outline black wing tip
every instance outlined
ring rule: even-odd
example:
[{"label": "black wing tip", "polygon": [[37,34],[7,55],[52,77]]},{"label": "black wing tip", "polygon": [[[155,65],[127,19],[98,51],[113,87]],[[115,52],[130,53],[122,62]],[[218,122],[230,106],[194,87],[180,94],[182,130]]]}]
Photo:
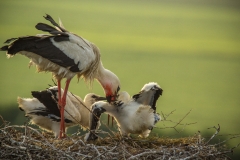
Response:
[{"label": "black wing tip", "polygon": [[59,26],[49,14],[46,14],[46,16],[42,16],[47,20],[50,21],[54,26],[59,27]]},{"label": "black wing tip", "polygon": [[6,45],[2,47],[0,49],[2,51],[8,51],[8,47],[10,46]]},{"label": "black wing tip", "polygon": [[47,16],[43,16],[46,20],[50,21],[52,24],[63,32],[69,32],[64,28],[62,27],[57,23],[56,22],[49,14],[45,13],[46,15]]},{"label": "black wing tip", "polygon": [[39,91],[31,91],[31,93],[33,97],[38,99],[40,96],[41,95]]},{"label": "black wing tip", "polygon": [[10,38],[8,39],[3,43],[7,44],[12,42],[13,41],[17,40],[19,38]]},{"label": "black wing tip", "polygon": [[53,20],[54,22],[53,18],[48,14],[46,13],[45,12],[46,16],[42,16],[47,20]]}]

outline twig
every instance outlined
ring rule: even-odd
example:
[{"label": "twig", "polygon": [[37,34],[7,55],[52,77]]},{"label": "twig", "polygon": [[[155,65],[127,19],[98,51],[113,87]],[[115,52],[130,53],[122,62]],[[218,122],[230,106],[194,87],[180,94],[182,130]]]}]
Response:
[{"label": "twig", "polygon": [[176,109],[172,111],[168,114],[164,114],[163,112],[161,112],[164,119],[165,120],[176,111]]},{"label": "twig", "polygon": [[115,148],[116,150],[116,148],[120,143],[117,144],[117,145],[110,150],[108,151],[106,151],[99,155],[93,158],[93,160],[96,159],[101,156],[107,153],[108,152],[112,152]]},{"label": "twig", "polygon": [[[188,123],[182,124],[181,122],[189,115],[192,110],[192,109],[187,113],[185,114],[183,118],[182,118],[177,122],[175,122],[171,120],[167,120],[168,117],[173,114],[176,110],[171,111],[169,114],[164,114],[162,111],[162,114],[164,118],[163,122],[164,121],[166,121],[171,122],[176,124],[174,126],[166,127],[161,128],[163,127],[156,127],[154,128],[163,129],[167,129],[172,128],[178,133],[182,132],[185,128],[185,127],[189,125],[195,124],[198,122]],[[178,131],[177,129],[177,125],[178,126],[180,125],[184,125],[184,127],[180,130],[182,131]]]},{"label": "twig", "polygon": [[[200,132],[192,137],[178,138],[180,139],[166,138],[152,137],[145,139],[137,138],[133,138],[129,140],[120,140],[119,137],[103,138],[95,143],[89,144],[83,142],[81,137],[74,135],[62,140],[53,139],[47,135],[43,136],[39,130],[31,128],[30,126],[19,126],[16,125],[12,126],[5,126],[4,128],[0,128],[0,159],[96,159],[130,159],[229,159],[228,154],[231,154],[236,148],[240,146],[240,143],[234,147],[229,149],[224,146],[228,140],[239,138],[240,135],[235,135],[216,144],[206,144],[205,138],[201,138]],[[208,141],[216,137],[215,133]],[[211,127],[214,128],[220,131],[217,127]]]},{"label": "twig", "polygon": [[205,144],[208,144],[220,131],[220,125],[218,123],[218,128],[214,126],[210,128],[207,129],[215,128],[214,129],[216,130],[215,135],[214,133],[211,137]]},{"label": "twig", "polygon": [[134,156],[132,156],[129,158],[128,159],[128,160],[133,159],[139,159],[139,157],[140,157],[147,154],[153,154],[157,152],[155,151],[145,151],[147,152],[140,153]]}]

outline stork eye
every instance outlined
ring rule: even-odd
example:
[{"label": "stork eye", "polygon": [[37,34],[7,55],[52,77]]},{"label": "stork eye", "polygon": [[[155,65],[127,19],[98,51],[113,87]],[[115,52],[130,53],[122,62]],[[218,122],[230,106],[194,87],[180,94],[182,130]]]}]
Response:
[{"label": "stork eye", "polygon": [[95,98],[99,98],[95,95],[92,95],[92,98],[97,99]]},{"label": "stork eye", "polygon": [[118,93],[120,89],[120,88],[118,85],[117,92]]},{"label": "stork eye", "polygon": [[157,90],[158,88],[157,84],[156,86],[155,84],[152,88],[153,90]]}]

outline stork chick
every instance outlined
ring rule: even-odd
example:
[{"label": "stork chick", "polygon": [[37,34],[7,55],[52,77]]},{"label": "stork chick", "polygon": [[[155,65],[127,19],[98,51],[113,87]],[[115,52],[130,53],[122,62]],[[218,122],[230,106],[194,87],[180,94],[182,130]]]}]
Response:
[{"label": "stork chick", "polygon": [[67,78],[63,95],[59,93],[58,103],[61,109],[61,116],[60,137],[61,139],[64,135],[65,128],[64,123],[64,106],[66,105],[66,101],[67,93],[71,79],[77,74],[78,79],[82,76],[88,84],[92,84],[93,80],[96,78],[103,88],[106,96],[109,102],[114,100],[120,88],[120,82],[117,76],[112,72],[104,68],[100,59],[100,51],[96,45],[81,37],[77,35],[66,30],[63,26],[61,20],[59,26],[50,15],[46,15],[44,18],[49,21],[54,27],[47,24],[42,23],[38,23],[35,27],[39,30],[51,33],[49,34],[39,34],[35,36],[26,36],[15,38],[8,39],[5,43],[9,44],[4,46],[0,49],[2,51],[7,51],[7,56],[11,57],[18,53],[24,55],[30,59],[30,65],[35,64],[38,72],[52,72],[58,83],[58,92],[60,93],[61,87],[61,81],[63,78]]},{"label": "stork chick", "polygon": [[[61,120],[60,116],[60,112],[58,108],[58,88],[59,87],[55,86],[43,91],[32,91],[32,96],[35,98],[22,98],[18,97],[17,101],[21,110],[25,111],[25,116],[31,117],[31,123],[37,125],[41,128],[47,131],[50,131],[54,133],[55,137],[59,137],[60,121]],[[92,104],[100,100],[106,100],[106,98],[98,96],[97,94],[90,93],[85,96],[84,101],[78,96],[71,93],[67,91],[66,104],[65,109],[64,120],[66,128],[74,126],[78,124],[83,128],[89,128],[89,123],[91,107]],[[60,92],[64,92],[62,88]]]},{"label": "stork chick", "polygon": [[131,99],[130,96],[127,92],[120,92],[119,94],[118,101],[111,104],[102,101],[94,103],[92,107],[92,112],[90,116],[91,117],[90,126],[90,130],[93,131],[86,134],[85,141],[98,139],[95,132],[100,117],[103,112],[107,113],[114,117],[117,123],[120,133],[124,136],[128,136],[131,134],[137,134],[141,137],[148,137],[151,131],[157,122],[161,119],[159,114],[156,113],[156,103],[163,91],[157,83],[151,82],[152,83],[145,84],[141,91],[137,94],[135,94]]}]

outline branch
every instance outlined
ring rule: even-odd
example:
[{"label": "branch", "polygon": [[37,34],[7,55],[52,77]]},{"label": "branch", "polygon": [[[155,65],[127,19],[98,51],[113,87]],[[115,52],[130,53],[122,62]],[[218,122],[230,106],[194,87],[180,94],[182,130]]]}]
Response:
[{"label": "branch", "polygon": [[133,156],[129,157],[128,160],[133,159],[139,159],[139,157],[140,157],[147,154],[153,154],[157,152],[155,151],[145,151],[147,152],[143,152]]},{"label": "branch", "polygon": [[[170,127],[166,127],[162,128],[158,127],[155,128],[163,129],[167,129],[172,128],[178,133],[182,132],[185,128],[185,127],[189,125],[195,124],[198,122],[188,123],[182,124],[181,122],[189,115],[192,110],[192,108],[190,111],[185,114],[183,118],[182,118],[177,122],[175,122],[171,120],[167,120],[168,117],[173,114],[176,110],[171,111],[169,114],[165,114],[162,112],[161,112],[163,116],[164,120],[165,121],[172,122],[170,123],[175,123],[175,125]],[[179,131],[177,130],[177,126],[178,126],[180,125],[184,125],[184,126],[181,131]]]},{"label": "branch", "polygon": [[218,123],[218,128],[214,126],[207,129],[215,128],[214,129],[216,130],[215,135],[214,133],[211,137],[205,144],[208,144],[220,131],[220,125]]}]

